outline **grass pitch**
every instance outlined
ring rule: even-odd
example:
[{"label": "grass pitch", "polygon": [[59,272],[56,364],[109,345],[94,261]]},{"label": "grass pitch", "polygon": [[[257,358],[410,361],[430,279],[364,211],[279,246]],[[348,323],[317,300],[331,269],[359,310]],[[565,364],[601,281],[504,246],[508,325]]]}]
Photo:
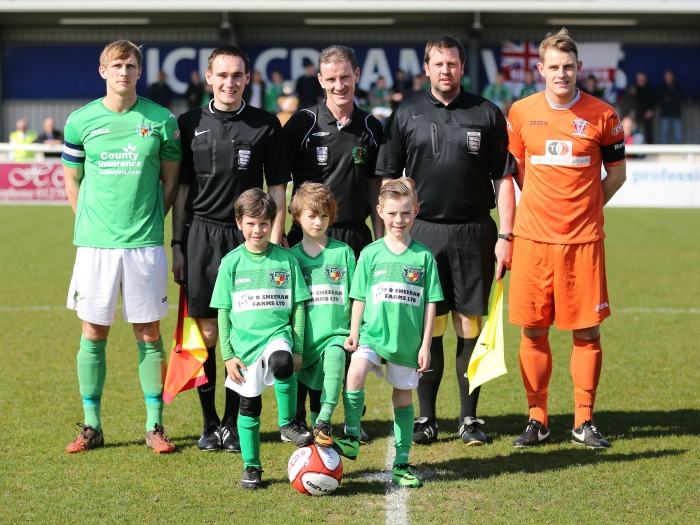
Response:
[{"label": "grass pitch", "polygon": [[[268,488],[251,494],[239,488],[242,463],[239,455],[199,452],[195,444],[202,427],[196,392],[182,393],[165,410],[165,426],[180,450],[171,456],[157,456],[144,447],[145,412],[137,371],[137,353],[131,329],[118,318],[108,341],[108,375],[103,404],[106,447],[89,453],[69,455],[63,449],[80,431],[73,423],[82,419],[75,362],[81,322],[64,305],[74,257],[71,244],[73,217],[69,207],[4,207],[0,207],[2,257],[0,261],[0,325],[3,379],[0,389],[0,523],[308,523],[373,525],[387,523],[642,523],[653,521],[682,524],[700,523],[698,500],[700,461],[700,383],[698,342],[700,338],[700,240],[693,225],[700,224],[700,210],[606,209],[608,278],[613,316],[603,324],[604,367],[596,406],[596,422],[614,446],[606,452],[576,448],[567,440],[573,417],[573,393],[568,367],[570,333],[552,330],[554,370],[550,392],[552,443],[534,450],[513,450],[511,440],[525,428],[527,409],[517,361],[518,329],[506,323],[506,361],[510,373],[483,386],[479,410],[491,442],[485,447],[465,447],[456,435],[458,409],[456,380],[452,371],[454,336],[449,332],[445,343],[447,370],[439,397],[441,441],[434,446],[413,448],[411,459],[425,483],[421,490],[406,492],[391,489],[385,469],[391,426],[390,388],[372,377],[368,381],[368,412],[363,424],[373,438],[356,462],[346,461],[344,481],[335,494],[321,499],[298,495],[286,481],[286,464],[293,446],[280,443],[271,389],[265,393],[262,421],[262,456]],[[175,325],[174,309],[161,325],[168,349]],[[177,289],[171,284],[171,304],[176,303]],[[222,384],[219,380],[219,407],[223,406]],[[340,407],[335,421],[343,420]]]}]

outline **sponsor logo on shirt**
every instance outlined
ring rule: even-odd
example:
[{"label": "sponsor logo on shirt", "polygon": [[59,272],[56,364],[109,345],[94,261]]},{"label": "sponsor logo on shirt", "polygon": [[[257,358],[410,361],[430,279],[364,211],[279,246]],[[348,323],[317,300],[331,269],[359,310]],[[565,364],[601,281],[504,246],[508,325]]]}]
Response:
[{"label": "sponsor logo on shirt", "polygon": [[476,152],[480,149],[481,137],[481,132],[477,131],[467,131],[467,147],[470,152]]},{"label": "sponsor logo on shirt", "polygon": [[623,127],[621,123],[618,124],[618,125],[613,128],[613,129],[611,133],[613,137],[623,131]]},{"label": "sponsor logo on shirt", "polygon": [[415,283],[422,280],[424,276],[425,270],[419,267],[411,267],[403,266],[403,276],[404,280],[410,283]]},{"label": "sponsor logo on shirt", "polygon": [[423,288],[419,286],[413,286],[408,284],[394,283],[388,283],[384,282],[372,286],[372,291],[373,303],[390,302],[404,304],[416,307],[420,306],[423,292]]},{"label": "sponsor logo on shirt", "polygon": [[270,309],[281,309],[288,310],[291,306],[291,290],[261,289],[259,290],[252,290],[232,293],[232,309],[234,313],[239,313],[251,310]]},{"label": "sponsor logo on shirt", "polygon": [[326,275],[329,280],[335,283],[340,282],[344,280],[346,275],[346,269],[342,267],[327,267],[325,270]]},{"label": "sponsor logo on shirt", "polygon": [[272,283],[276,286],[280,288],[284,287],[287,284],[290,277],[290,273],[286,270],[276,270],[268,272]]},{"label": "sponsor logo on shirt", "polygon": [[321,146],[316,148],[316,153],[318,165],[327,165],[328,161],[328,147],[324,146]]},{"label": "sponsor logo on shirt", "polygon": [[251,156],[251,150],[238,150],[238,165],[239,169],[247,169],[249,165]]},{"label": "sponsor logo on shirt", "polygon": [[538,165],[577,166],[587,166],[591,164],[590,156],[573,156],[573,145],[572,141],[553,140],[547,140],[545,144],[545,155],[532,155],[530,158],[530,163]]},{"label": "sponsor logo on shirt", "polygon": [[146,137],[151,136],[153,133],[153,129],[152,125],[146,124],[141,124],[136,126],[136,130],[141,136]]},{"label": "sponsor logo on shirt", "polygon": [[352,151],[352,157],[355,164],[365,164],[367,155],[366,149],[362,146],[355,146]]},{"label": "sponsor logo on shirt", "polygon": [[573,136],[578,136],[585,137],[585,131],[589,124],[589,122],[584,119],[577,118],[573,120],[574,129]]},{"label": "sponsor logo on shirt", "polygon": [[173,134],[173,139],[176,140],[180,138],[181,133],[179,127]]},{"label": "sponsor logo on shirt", "polygon": [[322,284],[309,286],[309,291],[311,295],[311,299],[306,303],[309,305],[344,305],[346,301],[345,298],[345,293],[342,286]]},{"label": "sponsor logo on shirt", "polygon": [[529,125],[532,126],[547,126],[548,124],[549,123],[545,120],[530,120]]},{"label": "sponsor logo on shirt", "polygon": [[314,136],[323,137],[331,134],[329,132],[325,132],[321,131],[311,134]]}]

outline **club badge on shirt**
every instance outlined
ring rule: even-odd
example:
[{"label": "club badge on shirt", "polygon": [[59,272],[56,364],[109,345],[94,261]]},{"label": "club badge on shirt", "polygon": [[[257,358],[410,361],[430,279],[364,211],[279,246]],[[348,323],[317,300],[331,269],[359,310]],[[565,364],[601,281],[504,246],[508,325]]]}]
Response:
[{"label": "club badge on shirt", "polygon": [[139,134],[144,137],[146,137],[151,136],[153,132],[153,128],[151,125],[147,124],[140,124],[142,125],[137,125],[136,129]]},{"label": "club badge on shirt", "polygon": [[328,163],[328,147],[326,146],[321,146],[316,148],[316,152],[318,165],[327,165]]},{"label": "club badge on shirt", "polygon": [[404,280],[410,283],[415,283],[423,279],[425,271],[423,268],[417,267],[403,267],[403,274]]},{"label": "club badge on shirt", "polygon": [[365,164],[367,155],[366,149],[362,146],[355,146],[352,151],[352,157],[355,164]]},{"label": "club badge on shirt", "polygon": [[346,273],[346,269],[342,267],[327,267],[325,270],[327,278],[331,281],[335,283],[344,280]]},{"label": "club badge on shirt", "polygon": [[284,287],[287,283],[290,277],[290,273],[285,270],[278,270],[274,271],[270,271],[270,278],[273,284],[278,287]]}]

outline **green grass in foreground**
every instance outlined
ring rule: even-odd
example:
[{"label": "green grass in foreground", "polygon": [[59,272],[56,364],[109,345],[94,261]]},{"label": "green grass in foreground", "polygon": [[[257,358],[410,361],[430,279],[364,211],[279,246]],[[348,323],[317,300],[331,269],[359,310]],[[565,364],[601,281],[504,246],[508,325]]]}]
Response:
[{"label": "green grass in foreground", "polygon": [[[526,423],[526,405],[517,362],[518,329],[506,323],[507,375],[484,386],[479,411],[492,442],[481,448],[466,448],[456,437],[457,390],[454,372],[445,375],[439,401],[442,416],[440,442],[432,447],[414,447],[411,458],[425,482],[424,488],[407,493],[407,521],[414,524],[483,523],[699,523],[700,405],[698,364],[700,332],[700,241],[692,226],[700,223],[700,210],[606,210],[608,276],[613,316],[603,325],[604,365],[595,419],[614,447],[602,453],[576,448],[567,441],[572,421],[573,392],[568,369],[570,334],[553,330],[554,373],[550,393],[552,444],[533,450],[514,450],[510,444]],[[0,207],[1,276],[0,315],[4,375],[0,393],[0,523],[345,523],[382,524],[389,514],[395,523],[403,523],[395,508],[387,510],[387,477],[384,473],[391,418],[389,386],[371,377],[368,383],[368,412],[363,426],[375,438],[356,462],[346,461],[343,485],[332,497],[314,498],[297,495],[286,481],[286,462],[293,448],[278,441],[274,398],[268,388],[264,399],[262,456],[269,489],[250,494],[239,488],[241,460],[237,454],[201,454],[195,446],[202,424],[195,392],[182,393],[165,411],[165,425],[180,450],[172,456],[159,457],[144,449],[144,410],[137,370],[137,354],[130,327],[118,319],[109,339],[107,382],[103,405],[106,448],[85,454],[67,455],[63,448],[79,432],[73,423],[82,419],[75,364],[81,322],[63,307],[75,251],[71,244],[73,217],[68,207],[7,207]],[[172,339],[175,310],[162,324],[165,341]],[[450,333],[446,342],[448,369],[455,340]],[[172,285],[171,302],[178,295]]]}]

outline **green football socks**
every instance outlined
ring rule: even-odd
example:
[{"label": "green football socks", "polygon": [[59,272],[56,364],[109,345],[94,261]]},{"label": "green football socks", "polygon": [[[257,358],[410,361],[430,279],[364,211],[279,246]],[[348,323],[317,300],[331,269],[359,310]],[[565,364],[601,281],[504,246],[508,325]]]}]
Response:
[{"label": "green football socks", "polygon": [[288,379],[274,379],[274,386],[278,409],[278,423],[280,427],[284,426],[292,422],[296,414],[297,392],[297,382],[296,375],[292,374]]},{"label": "green football socks", "polygon": [[414,405],[412,404],[406,407],[394,408],[394,424],[395,444],[396,456],[394,460],[393,466],[407,464],[412,443],[414,416]]},{"label": "green football socks", "polygon": [[343,391],[343,400],[345,412],[345,423],[347,435],[353,436],[359,439],[360,435],[360,431],[361,419],[364,406],[365,396],[364,388],[360,390],[348,391],[347,390]]},{"label": "green football socks", "polygon": [[146,430],[150,431],[154,429],[155,425],[162,425],[163,400],[162,396],[166,367],[165,353],[163,347],[162,336],[158,340],[152,343],[137,341],[137,345],[139,353],[139,374],[146,405]]},{"label": "green football socks", "polygon": [[261,468],[260,455],[260,417],[252,417],[239,414],[237,423],[244,469],[250,466]]},{"label": "green football socks", "polygon": [[342,387],[345,374],[345,363],[346,359],[345,350],[338,346],[333,345],[324,350],[323,363],[324,378],[321,399],[321,412],[315,416],[312,412],[312,426],[319,419],[330,423],[334,411],[338,403]]},{"label": "green football socks", "polygon": [[84,412],[84,424],[91,426],[97,430],[101,430],[101,399],[105,382],[107,369],[106,362],[106,350],[107,340],[93,341],[81,336],[79,351],[77,355],[77,367],[80,391],[82,399]]}]

